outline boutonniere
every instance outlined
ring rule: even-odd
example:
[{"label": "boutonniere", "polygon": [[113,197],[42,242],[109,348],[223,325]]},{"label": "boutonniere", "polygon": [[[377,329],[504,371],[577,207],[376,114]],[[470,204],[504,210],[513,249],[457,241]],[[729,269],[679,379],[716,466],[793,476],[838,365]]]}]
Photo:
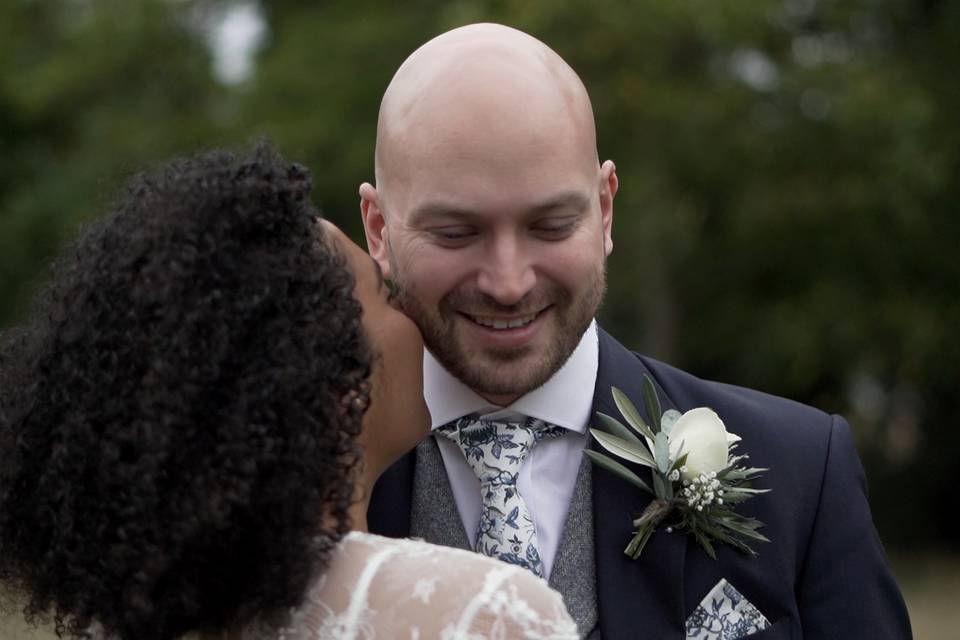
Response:
[{"label": "boutonniere", "polygon": [[735,513],[736,505],[769,489],[755,489],[749,485],[764,469],[743,467],[747,455],[733,455],[740,437],[728,432],[718,414],[706,407],[694,408],[682,414],[675,410],[662,411],[652,380],[645,374],[643,382],[644,403],[653,424],[647,425],[635,407],[623,392],[615,387],[611,390],[617,407],[629,425],[630,429],[611,416],[597,413],[606,430],[590,429],[590,433],[605,450],[619,458],[651,468],[653,487],[612,457],[589,449],[584,452],[592,462],[653,495],[654,499],[633,523],[637,530],[624,552],[636,560],[658,526],[666,522],[668,531],[676,530],[689,532],[710,556],[716,560],[714,542],[722,542],[756,556],[748,541],[770,541],[757,531],[764,523]]}]

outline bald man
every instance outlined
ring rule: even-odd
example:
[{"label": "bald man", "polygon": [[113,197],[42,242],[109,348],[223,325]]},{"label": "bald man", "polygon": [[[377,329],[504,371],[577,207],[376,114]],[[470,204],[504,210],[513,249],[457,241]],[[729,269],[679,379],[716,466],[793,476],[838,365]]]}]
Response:
[{"label": "bald man", "polygon": [[[361,211],[369,250],[397,290],[397,303],[421,327],[425,340],[424,386],[435,434],[383,476],[372,497],[369,522],[373,532],[471,549],[529,568],[560,591],[584,638],[718,638],[693,633],[710,625],[712,608],[697,606],[719,600],[751,622],[729,637],[784,638],[908,638],[910,629],[903,600],[892,578],[866,503],[863,475],[846,422],[812,408],[745,389],[705,381],[628,350],[598,327],[594,319],[605,289],[605,262],[613,247],[612,218],[618,179],[612,161],[599,162],[591,103],[579,76],[553,51],[529,35],[501,25],[480,24],[455,29],[426,43],[402,64],[384,94],[378,124],[374,184],[360,185]],[[742,511],[765,522],[769,539],[756,558],[722,546],[715,561],[683,534],[658,530],[638,561],[622,553],[632,534],[632,522],[651,496],[584,461],[588,425],[595,426],[597,411],[621,418],[610,393],[615,385],[641,406],[643,374],[653,377],[663,408],[712,407],[741,439],[739,452],[750,454],[751,465],[769,468],[761,483],[771,491],[743,505]]]}]

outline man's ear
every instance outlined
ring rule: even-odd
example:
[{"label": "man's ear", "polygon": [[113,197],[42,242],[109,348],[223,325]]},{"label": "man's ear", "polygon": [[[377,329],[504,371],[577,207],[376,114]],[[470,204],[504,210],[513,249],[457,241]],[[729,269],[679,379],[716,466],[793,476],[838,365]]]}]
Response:
[{"label": "man's ear", "polygon": [[613,204],[614,198],[618,190],[619,184],[615,164],[610,160],[606,160],[601,167],[600,194],[600,205],[604,238],[604,247],[605,255],[609,256],[613,248],[612,232]]},{"label": "man's ear", "polygon": [[391,278],[387,227],[384,214],[379,203],[379,196],[375,187],[369,183],[365,182],[359,188],[361,215],[369,253],[379,265],[384,277]]}]

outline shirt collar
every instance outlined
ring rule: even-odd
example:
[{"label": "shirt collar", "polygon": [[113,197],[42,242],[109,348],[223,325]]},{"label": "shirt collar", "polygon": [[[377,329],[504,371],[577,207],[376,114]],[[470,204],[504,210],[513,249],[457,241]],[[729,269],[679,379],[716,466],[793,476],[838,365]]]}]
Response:
[{"label": "shirt collar", "polygon": [[432,428],[435,429],[465,415],[479,413],[489,418],[510,417],[515,414],[532,417],[580,433],[584,433],[592,406],[598,368],[598,339],[595,319],[583,334],[578,345],[564,364],[544,385],[526,394],[507,407],[496,406],[484,399],[445,369],[427,349],[424,355],[424,393],[432,418]]}]

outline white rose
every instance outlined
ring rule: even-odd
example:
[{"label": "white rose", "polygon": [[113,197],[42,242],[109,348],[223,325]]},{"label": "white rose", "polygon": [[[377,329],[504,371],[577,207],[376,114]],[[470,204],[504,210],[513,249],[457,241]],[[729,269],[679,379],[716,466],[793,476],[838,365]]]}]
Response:
[{"label": "white rose", "polygon": [[669,435],[669,449],[671,458],[676,461],[685,451],[688,455],[685,465],[686,469],[681,474],[684,479],[690,479],[713,472],[718,472],[726,467],[728,463],[729,445],[741,439],[734,434],[728,433],[722,421],[714,411],[704,406],[686,411],[673,425]]}]

